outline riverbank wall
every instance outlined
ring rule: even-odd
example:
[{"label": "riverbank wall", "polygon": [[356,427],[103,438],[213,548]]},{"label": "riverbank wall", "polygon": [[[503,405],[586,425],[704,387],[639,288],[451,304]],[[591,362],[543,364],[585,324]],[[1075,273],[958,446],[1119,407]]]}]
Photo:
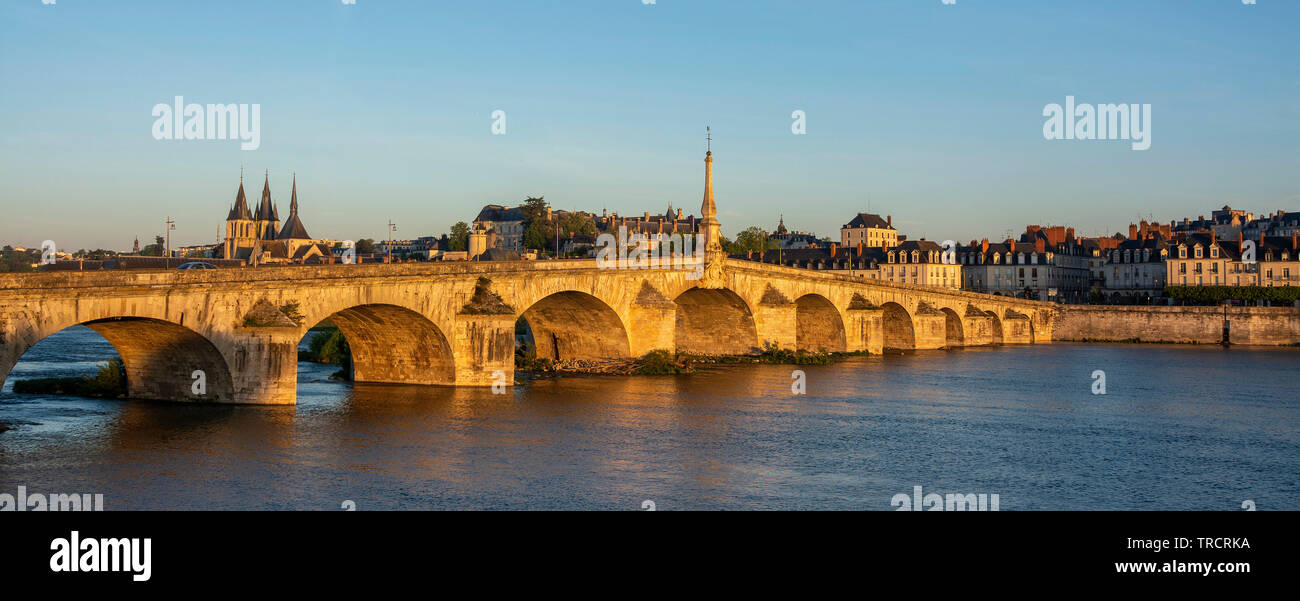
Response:
[{"label": "riverbank wall", "polygon": [[1053,340],[1060,341],[1178,343],[1253,345],[1267,346],[1300,345],[1300,308],[1291,307],[1163,306],[1104,306],[1070,305],[1063,307],[1054,325]]}]

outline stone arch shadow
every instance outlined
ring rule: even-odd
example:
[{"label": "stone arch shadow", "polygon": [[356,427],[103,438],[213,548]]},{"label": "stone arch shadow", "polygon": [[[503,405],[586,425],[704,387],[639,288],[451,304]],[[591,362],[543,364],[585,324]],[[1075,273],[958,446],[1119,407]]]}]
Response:
[{"label": "stone arch shadow", "polygon": [[965,332],[960,315],[953,309],[946,307],[941,307],[939,310],[945,315],[945,347],[951,349],[965,346]]},{"label": "stone arch shadow", "polygon": [[758,351],[757,330],[751,309],[741,296],[728,289],[706,289],[690,288],[676,297],[675,344],[678,352],[705,355],[731,355],[752,353]]},{"label": "stone arch shadow", "polygon": [[818,294],[810,293],[796,298],[796,347],[803,350],[816,351],[844,352],[847,348],[847,338],[843,319],[839,311],[830,300]]},{"label": "stone arch shadow", "polygon": [[882,316],[883,348],[898,350],[910,350],[915,349],[915,329],[911,314],[900,304],[893,302],[886,302],[881,305],[883,311]]},{"label": "stone arch shadow", "polygon": [[362,304],[339,310],[320,320],[327,319],[340,329],[351,350],[352,380],[359,382],[394,383],[433,385],[451,385],[455,383],[455,364],[451,346],[446,336],[436,324],[420,313],[400,306],[388,304]]},{"label": "stone arch shadow", "polygon": [[[230,366],[224,355],[210,339],[185,326],[161,319],[140,317],[108,317],[66,325],[48,332],[33,340],[22,342],[11,354],[13,362],[4,367],[4,380],[29,349],[52,335],[76,326],[85,326],[103,337],[117,351],[126,374],[128,398],[146,400],[212,402],[231,402],[236,395]],[[204,386],[195,387],[201,377]]]},{"label": "stone arch shadow", "polygon": [[596,296],[579,291],[562,291],[547,295],[529,306],[518,317],[527,321],[534,343],[536,356],[554,361],[575,359],[592,360],[630,357],[630,349],[628,333],[622,320],[614,309]]},{"label": "stone arch shadow", "polygon": [[999,345],[1003,344],[1003,330],[1002,321],[996,311],[989,310],[984,313],[990,318],[991,340],[991,344],[995,345]]}]

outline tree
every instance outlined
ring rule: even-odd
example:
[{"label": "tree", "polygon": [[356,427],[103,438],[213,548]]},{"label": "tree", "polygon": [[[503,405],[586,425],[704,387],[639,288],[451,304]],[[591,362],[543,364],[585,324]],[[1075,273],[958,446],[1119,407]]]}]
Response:
[{"label": "tree", "polygon": [[140,252],[140,256],[151,256],[162,257],[165,251],[163,244],[154,243],[156,244],[150,244],[142,248]]},{"label": "tree", "polygon": [[751,226],[738,234],[733,245],[734,249],[733,254],[741,254],[750,251],[762,251],[768,248],[768,236],[765,230],[755,226]]},{"label": "tree", "polygon": [[369,254],[374,252],[374,239],[363,238],[355,242],[354,247],[357,254]]},{"label": "tree", "polygon": [[576,235],[594,235],[597,231],[596,225],[589,215],[576,212],[565,214],[565,216],[560,225],[561,229],[561,235],[564,237],[570,237]]},{"label": "tree", "polygon": [[470,231],[469,225],[465,221],[460,221],[451,226],[450,232],[448,237],[449,241],[450,250],[457,251],[462,251],[467,250]]},{"label": "tree", "polygon": [[521,208],[524,214],[524,230],[523,243],[526,248],[545,250],[552,241],[554,236],[552,224],[546,218],[547,206],[543,196],[527,198]]}]

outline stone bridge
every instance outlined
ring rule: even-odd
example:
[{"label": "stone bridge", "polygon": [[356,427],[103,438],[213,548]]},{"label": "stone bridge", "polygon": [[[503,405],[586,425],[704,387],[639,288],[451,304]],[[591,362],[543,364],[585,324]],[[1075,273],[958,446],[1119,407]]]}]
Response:
[{"label": "stone bridge", "polygon": [[[694,268],[600,269],[594,260],[291,266],[190,271],[60,272],[0,275],[0,383],[28,348],[55,332],[82,324],[103,335],[124,359],[130,398],[289,405],[296,401],[297,345],[311,327],[327,319],[342,330],[353,353],[355,381],[477,386],[513,381],[515,320],[527,319],[540,356],[559,360],[637,357],[656,349],[711,355],[753,353],[767,346],[880,353],[887,349],[933,349],[1051,341],[1056,307],[1046,303],[872,280],[725,258],[712,253],[703,280]],[[195,395],[192,377],[196,369],[205,372],[206,392]]]}]

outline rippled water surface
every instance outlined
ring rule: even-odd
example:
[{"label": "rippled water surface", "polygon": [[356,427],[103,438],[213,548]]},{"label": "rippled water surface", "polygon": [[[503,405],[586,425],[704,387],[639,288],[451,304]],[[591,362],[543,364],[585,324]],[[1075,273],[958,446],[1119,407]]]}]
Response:
[{"label": "rippled water surface", "polygon": [[[488,390],[345,384],[326,380],[334,367],[300,363],[299,404],[293,407],[205,406],[12,394],[14,379],[88,373],[115,352],[108,343],[86,328],[72,328],[43,341],[24,356],[0,394],[0,420],[19,425],[0,435],[0,492],[104,493],[107,509],[338,509],[345,499],[364,509],[639,509],[645,499],[664,509],[891,509],[890,498],[920,485],[927,492],[999,494],[1001,509],[1238,509],[1246,498],[1262,509],[1300,509],[1300,351],[1168,345],[1036,345],[856,358],[831,366],[807,366],[807,396],[791,395],[791,366],[727,366],[676,377],[576,377],[532,382],[502,396]],[[1091,395],[1092,371],[1106,372],[1108,395]]]}]

